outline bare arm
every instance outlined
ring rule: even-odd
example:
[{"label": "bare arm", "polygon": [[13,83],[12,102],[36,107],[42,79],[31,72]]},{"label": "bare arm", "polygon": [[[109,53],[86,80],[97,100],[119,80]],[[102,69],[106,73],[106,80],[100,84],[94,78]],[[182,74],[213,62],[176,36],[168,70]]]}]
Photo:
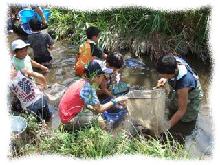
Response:
[{"label": "bare arm", "polygon": [[31,60],[32,66],[40,69],[46,73],[49,72],[48,68],[40,64],[33,60]]},{"label": "bare arm", "polygon": [[189,88],[185,88],[177,90],[178,102],[178,112],[177,110],[173,116],[172,116],[170,121],[171,125],[171,127],[175,125],[184,115],[186,112],[188,101],[188,92]]},{"label": "bare arm", "polygon": [[78,63],[79,53],[77,53],[75,59],[74,68],[75,68],[77,61]]},{"label": "bare arm", "polygon": [[105,111],[114,105],[113,102],[109,101],[111,102],[108,102],[102,105],[102,104],[92,106],[88,106],[89,108],[97,112],[97,113],[101,113]]},{"label": "bare arm", "polygon": [[40,15],[42,20],[42,22],[45,26],[47,23],[42,10],[41,11],[40,7],[36,7],[35,6],[34,11]]},{"label": "bare arm", "polygon": [[39,83],[43,88],[44,90],[47,86],[47,83],[45,78],[42,74],[35,72],[31,72],[26,70],[22,70],[23,73],[24,71],[25,75],[30,76],[31,76],[37,79]]},{"label": "bare arm", "polygon": [[[111,101],[108,102],[104,104],[100,104],[91,106],[88,106],[89,108],[97,112],[97,113],[101,113],[105,111],[114,105],[115,104]],[[115,101],[117,103],[125,101],[127,98],[124,96],[120,96],[116,98]]]}]

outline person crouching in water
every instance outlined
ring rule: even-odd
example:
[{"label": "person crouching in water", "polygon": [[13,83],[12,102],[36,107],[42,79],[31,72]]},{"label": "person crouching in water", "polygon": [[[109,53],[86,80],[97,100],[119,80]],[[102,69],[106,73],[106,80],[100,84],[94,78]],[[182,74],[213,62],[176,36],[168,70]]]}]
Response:
[{"label": "person crouching in water", "polygon": [[[101,113],[105,111],[117,103],[126,100],[126,97],[123,96],[112,99],[108,102],[104,104],[100,104],[100,102],[97,96],[96,91],[99,86],[103,80],[104,76],[104,72],[103,72],[101,67],[98,62],[94,61],[91,61],[86,68],[85,73],[86,77],[79,80],[78,80],[69,87],[66,91],[61,100],[59,104],[59,115],[62,123],[66,124],[74,122],[73,123],[76,127],[80,127],[88,125],[98,117],[96,114]],[[85,108],[89,106],[89,110]]]},{"label": "person crouching in water", "polygon": [[159,58],[157,65],[157,70],[159,73],[161,78],[162,79],[158,80],[157,86],[164,86],[167,81],[172,89],[169,95],[168,107],[169,111],[169,121],[163,124],[163,129],[164,131],[168,130],[175,139],[184,144],[184,136],[191,134],[195,127],[196,121],[200,108],[201,100],[203,95],[198,76],[192,69],[183,59],[176,56],[170,55],[166,55]]},{"label": "person crouching in water", "polygon": [[106,65],[107,66],[103,66],[103,69],[107,71],[109,74],[106,75],[104,79],[100,86],[100,90],[98,92],[100,98],[112,97],[121,95],[126,94],[129,90],[129,89],[128,85],[121,80],[121,70],[124,64],[123,55],[117,52],[113,52],[108,55],[105,61]]},{"label": "person crouching in water", "polygon": [[41,82],[42,88],[42,89],[46,88],[46,80],[43,75],[36,72],[28,72],[24,69],[20,71],[16,71],[15,67],[13,65],[11,66],[10,79],[9,88],[12,93],[18,98],[21,103],[23,109],[29,111],[33,113],[37,116],[39,121],[41,120],[45,120],[47,122],[51,121],[50,120],[52,115],[49,109],[47,100],[43,93],[38,87],[33,80],[29,78],[29,76],[33,77],[37,79]]}]

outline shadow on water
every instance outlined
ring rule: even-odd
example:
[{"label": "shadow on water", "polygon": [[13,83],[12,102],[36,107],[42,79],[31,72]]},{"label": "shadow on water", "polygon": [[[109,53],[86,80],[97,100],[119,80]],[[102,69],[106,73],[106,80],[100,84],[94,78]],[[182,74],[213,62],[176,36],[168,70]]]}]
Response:
[{"label": "shadow on water", "polygon": [[[210,85],[211,73],[211,68],[206,66],[201,65],[200,61],[194,60],[190,62],[191,66],[197,71],[200,78],[201,84],[204,92],[204,96],[200,113],[197,122],[197,128],[194,134],[188,137],[186,141],[186,146],[190,151],[192,155],[204,157],[208,156],[210,158],[212,150],[210,146],[212,147],[213,139],[212,120],[210,107],[208,101],[208,90]],[[65,88],[73,82],[79,78],[74,75],[73,65],[75,60],[74,51],[74,47],[64,42],[55,42],[55,48],[52,52],[53,58],[53,65],[51,69],[50,68],[50,73],[46,76],[49,87],[51,85],[54,91],[54,94],[57,93],[56,89],[61,89],[61,96],[65,90]],[[144,62],[147,66],[143,69],[129,69],[125,68],[123,71],[123,80],[130,84],[131,88],[136,89],[152,89],[155,85],[158,79],[158,75],[152,63],[149,58],[145,58]],[[57,127],[57,120],[58,116],[56,112],[54,119],[54,127]],[[8,36],[9,43],[16,38],[12,34]],[[52,86],[55,84],[59,84],[54,87]],[[129,54],[125,55],[129,57]],[[53,104],[58,104],[57,102]]]}]

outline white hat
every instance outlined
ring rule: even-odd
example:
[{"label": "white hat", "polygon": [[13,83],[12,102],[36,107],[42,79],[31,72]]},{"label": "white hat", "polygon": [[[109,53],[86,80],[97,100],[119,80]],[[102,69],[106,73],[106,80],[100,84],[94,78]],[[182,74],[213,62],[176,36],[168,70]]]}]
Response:
[{"label": "white hat", "polygon": [[19,39],[16,39],[18,40],[13,41],[11,45],[13,51],[15,51],[17,49],[21,49],[25,47],[31,45],[27,43],[26,44],[23,40]]}]

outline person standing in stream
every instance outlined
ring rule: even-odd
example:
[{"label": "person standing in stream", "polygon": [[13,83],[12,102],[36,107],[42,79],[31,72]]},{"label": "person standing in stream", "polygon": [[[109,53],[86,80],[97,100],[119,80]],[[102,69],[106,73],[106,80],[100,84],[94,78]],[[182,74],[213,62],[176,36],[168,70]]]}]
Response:
[{"label": "person standing in stream", "polygon": [[157,70],[160,75],[161,79],[158,80],[157,87],[164,86],[166,82],[170,85],[172,89],[169,95],[169,100],[168,105],[169,113],[168,117],[169,121],[162,124],[162,129],[164,132],[168,130],[171,134],[175,138],[181,142],[183,142],[185,136],[191,134],[195,127],[196,122],[200,108],[202,98],[203,94],[199,80],[198,76],[188,64],[182,58],[172,55],[166,55],[160,57],[157,64]]}]

